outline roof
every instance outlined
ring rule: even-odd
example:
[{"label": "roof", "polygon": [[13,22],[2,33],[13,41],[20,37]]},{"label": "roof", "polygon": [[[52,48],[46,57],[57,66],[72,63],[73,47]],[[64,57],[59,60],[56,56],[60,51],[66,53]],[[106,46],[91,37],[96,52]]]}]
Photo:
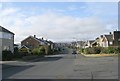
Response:
[{"label": "roof", "polygon": [[31,36],[28,37],[21,41],[21,42],[25,40],[30,37],[41,43],[42,42],[46,43],[44,44],[50,43],[54,43],[51,41],[49,41],[38,38]]},{"label": "roof", "polygon": [[3,32],[14,34],[14,33],[1,26],[0,27],[0,31]]},{"label": "roof", "polygon": [[89,43],[91,44],[96,40],[89,40]]},{"label": "roof", "polygon": [[29,49],[27,46],[23,45],[22,44],[21,48],[25,48]]},{"label": "roof", "polygon": [[105,35],[106,39],[109,41],[113,41],[113,35]]},{"label": "roof", "polygon": [[78,44],[83,45],[84,45],[85,41],[77,41]]},{"label": "roof", "polygon": [[28,37],[21,41],[21,42],[29,38],[32,38],[39,42],[41,41],[44,42],[40,39],[36,38],[32,36],[28,36]]},{"label": "roof", "polygon": [[18,46],[20,45],[14,44],[14,46]]}]

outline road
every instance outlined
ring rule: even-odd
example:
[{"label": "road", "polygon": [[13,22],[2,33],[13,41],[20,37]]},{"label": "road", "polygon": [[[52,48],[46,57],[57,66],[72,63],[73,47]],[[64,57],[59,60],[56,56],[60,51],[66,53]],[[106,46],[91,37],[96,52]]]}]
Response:
[{"label": "road", "polygon": [[24,61],[18,62],[18,61],[11,63],[7,64],[8,66],[12,66],[8,68],[3,68],[3,79],[118,79],[118,57],[99,57],[95,58],[91,57],[85,57],[80,54],[75,56],[74,54],[73,56],[69,50],[68,54],[64,54],[52,55],[47,56],[43,59],[38,59],[35,61],[31,61],[31,62]]}]

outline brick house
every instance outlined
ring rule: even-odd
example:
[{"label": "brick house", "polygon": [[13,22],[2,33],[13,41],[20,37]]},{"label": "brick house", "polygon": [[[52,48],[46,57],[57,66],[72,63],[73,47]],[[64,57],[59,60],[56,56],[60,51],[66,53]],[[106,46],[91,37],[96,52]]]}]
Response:
[{"label": "brick house", "polygon": [[23,46],[23,45],[27,47],[32,50],[35,48],[39,47],[41,45],[45,45],[45,41],[42,39],[40,39],[36,38],[35,34],[34,36],[30,36],[21,41],[21,46]]},{"label": "brick house", "polygon": [[21,41],[21,46],[23,46],[23,45],[30,49],[30,50],[34,50],[32,49],[37,48],[42,45],[46,46],[50,46],[52,50],[54,47],[54,43],[51,41],[44,40],[43,38],[37,38],[35,34],[34,36],[30,36]]}]

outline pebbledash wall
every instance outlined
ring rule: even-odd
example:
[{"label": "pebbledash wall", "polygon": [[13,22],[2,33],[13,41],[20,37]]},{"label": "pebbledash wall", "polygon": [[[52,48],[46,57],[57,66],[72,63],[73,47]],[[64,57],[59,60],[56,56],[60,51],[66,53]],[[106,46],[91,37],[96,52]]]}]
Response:
[{"label": "pebbledash wall", "polygon": [[14,52],[14,33],[13,33],[6,29],[0,26],[0,52],[2,52],[2,50],[11,50],[9,51]]}]

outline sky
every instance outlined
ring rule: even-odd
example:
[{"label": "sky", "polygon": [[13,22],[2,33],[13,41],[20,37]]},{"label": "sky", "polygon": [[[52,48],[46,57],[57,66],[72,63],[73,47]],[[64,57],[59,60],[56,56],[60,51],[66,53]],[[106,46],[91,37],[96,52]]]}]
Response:
[{"label": "sky", "polygon": [[20,43],[22,40],[31,35],[35,35],[39,38],[43,37],[44,38],[48,40],[50,40],[54,42],[61,42],[79,40],[91,40],[96,38],[103,34],[109,34],[109,32],[116,31],[114,30],[118,29],[118,3],[116,2],[1,2],[0,5],[0,25],[11,31],[15,33],[15,43]]}]

